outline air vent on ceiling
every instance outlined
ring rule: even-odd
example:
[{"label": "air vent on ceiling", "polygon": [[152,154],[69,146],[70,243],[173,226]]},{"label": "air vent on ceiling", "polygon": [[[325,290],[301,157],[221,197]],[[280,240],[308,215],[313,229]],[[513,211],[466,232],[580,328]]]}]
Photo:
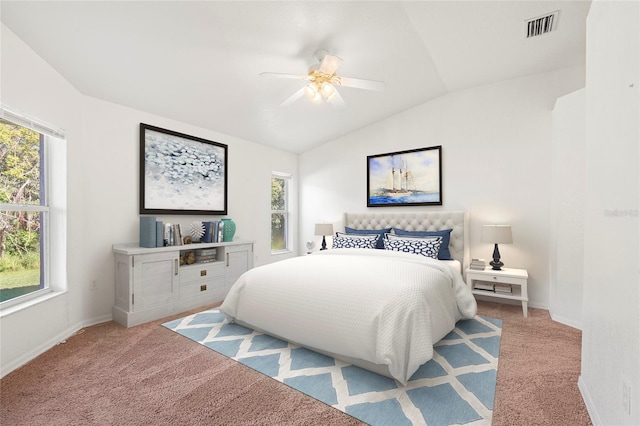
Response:
[{"label": "air vent on ceiling", "polygon": [[550,32],[556,28],[559,11],[554,11],[554,12],[541,16],[530,19],[525,22],[526,38],[536,37]]}]

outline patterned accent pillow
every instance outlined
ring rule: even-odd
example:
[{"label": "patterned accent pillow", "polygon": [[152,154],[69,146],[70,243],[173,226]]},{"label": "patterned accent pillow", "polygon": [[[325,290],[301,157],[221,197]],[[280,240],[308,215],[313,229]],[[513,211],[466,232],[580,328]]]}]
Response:
[{"label": "patterned accent pillow", "polygon": [[392,228],[387,228],[376,230],[370,229],[360,230],[348,227],[345,227],[346,234],[355,235],[372,235],[376,234],[379,235],[376,246],[377,249],[384,249],[383,239],[385,233],[390,233]]},{"label": "patterned accent pillow", "polygon": [[393,228],[394,234],[399,236],[408,237],[437,237],[439,236],[443,238],[438,255],[438,259],[443,260],[453,260],[449,248],[450,240],[450,236],[452,232],[452,229],[446,229],[438,231],[408,231],[397,228]]},{"label": "patterned accent pillow", "polygon": [[375,249],[377,241],[379,237],[378,235],[349,235],[342,233],[337,232],[333,239],[332,247],[333,249],[340,248],[356,248]]},{"label": "patterned accent pillow", "polygon": [[384,240],[384,245],[386,250],[398,251],[420,255],[437,259],[440,246],[443,239],[442,237],[425,238],[405,237],[400,237],[386,233]]}]

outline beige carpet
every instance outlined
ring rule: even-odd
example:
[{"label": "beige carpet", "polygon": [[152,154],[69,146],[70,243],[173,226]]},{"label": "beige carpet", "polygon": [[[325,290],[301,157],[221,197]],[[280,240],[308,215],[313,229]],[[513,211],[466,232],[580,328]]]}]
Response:
[{"label": "beige carpet", "polygon": [[[164,328],[160,324],[170,319],[181,317],[185,314],[127,329],[111,322],[87,328],[0,380],[0,425],[189,425],[193,424],[256,425],[288,424],[293,425],[358,425],[363,423],[347,415]],[[504,319],[493,425],[591,425],[577,386],[580,366],[581,332],[553,322],[545,310],[530,310],[529,318],[524,319],[519,306],[480,302],[478,314]]]}]

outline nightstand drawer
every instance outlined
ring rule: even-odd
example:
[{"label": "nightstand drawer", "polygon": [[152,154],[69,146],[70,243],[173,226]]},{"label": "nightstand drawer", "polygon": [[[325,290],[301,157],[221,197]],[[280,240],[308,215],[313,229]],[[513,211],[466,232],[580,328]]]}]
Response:
[{"label": "nightstand drawer", "polygon": [[526,285],[528,279],[524,278],[508,277],[490,274],[486,274],[482,276],[473,276],[471,277],[473,280],[491,282],[496,283],[500,283],[522,285]]}]

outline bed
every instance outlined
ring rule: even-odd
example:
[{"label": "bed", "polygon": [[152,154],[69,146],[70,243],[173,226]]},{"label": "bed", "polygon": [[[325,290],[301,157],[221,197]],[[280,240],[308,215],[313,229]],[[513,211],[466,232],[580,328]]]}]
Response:
[{"label": "bed", "polygon": [[[351,238],[340,233],[334,239],[334,245],[342,238],[358,240],[357,244],[378,243],[372,231],[394,230],[391,234],[402,231],[415,233],[445,231],[449,237],[448,247],[451,260],[440,260],[425,256],[386,249],[353,247],[332,249],[261,266],[245,272],[231,288],[220,309],[236,323],[333,357],[337,359],[395,379],[405,385],[413,373],[433,356],[433,345],[452,330],[459,319],[474,317],[476,310],[475,300],[465,284],[461,274],[469,262],[467,229],[468,217],[467,212],[434,212],[429,213],[379,214],[345,214],[343,223]],[[431,245],[442,241],[441,237],[413,238],[410,243]],[[395,237],[403,243],[413,237]],[[385,241],[385,246],[391,247],[394,242]]]}]

